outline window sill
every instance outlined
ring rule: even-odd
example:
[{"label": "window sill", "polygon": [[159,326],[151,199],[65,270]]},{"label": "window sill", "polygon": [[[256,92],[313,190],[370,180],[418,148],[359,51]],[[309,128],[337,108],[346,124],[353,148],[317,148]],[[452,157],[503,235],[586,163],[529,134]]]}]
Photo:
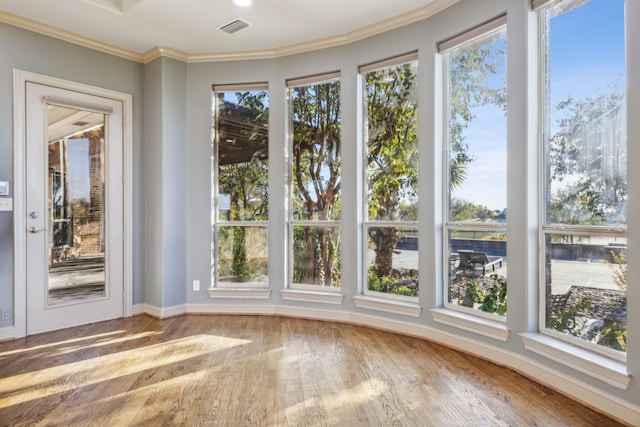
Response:
[{"label": "window sill", "polygon": [[590,376],[598,379],[610,385],[620,389],[627,389],[631,378],[631,374],[627,372],[627,368],[625,363],[611,359],[602,355],[549,336],[541,333],[520,333],[526,349],[548,358]]},{"label": "window sill", "polygon": [[291,289],[281,290],[281,294],[284,300],[295,301],[314,302],[338,305],[342,303],[344,297],[341,293],[335,292],[325,292]]},{"label": "window sill", "polygon": [[504,323],[468,314],[444,308],[430,310],[434,321],[443,324],[451,326],[489,337],[501,341],[506,342],[509,336],[510,331]]},{"label": "window sill", "polygon": [[356,307],[404,315],[414,317],[419,317],[421,312],[421,308],[417,303],[401,301],[369,296],[360,295],[353,297]]},{"label": "window sill", "polygon": [[214,287],[207,289],[210,298],[215,299],[222,299],[226,298],[239,299],[270,299],[271,288],[230,288]]}]

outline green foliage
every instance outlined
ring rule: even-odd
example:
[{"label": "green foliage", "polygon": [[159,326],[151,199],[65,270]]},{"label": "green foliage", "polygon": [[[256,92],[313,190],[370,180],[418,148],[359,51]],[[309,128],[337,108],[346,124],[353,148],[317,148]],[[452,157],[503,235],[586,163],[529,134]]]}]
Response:
[{"label": "green foliage", "polygon": [[483,299],[479,309],[486,312],[492,313],[496,313],[500,315],[505,315],[507,310],[506,296],[507,288],[507,280],[496,274],[492,274],[490,277],[494,283],[487,288]]},{"label": "green foliage", "polygon": [[566,179],[571,181],[560,190],[552,194],[550,209],[551,221],[555,223],[595,225],[606,223],[626,223],[626,211],[625,206],[627,195],[626,172],[626,143],[624,135],[604,135],[603,129],[620,127],[619,120],[623,120],[624,93],[614,86],[608,93],[582,99],[569,98],[559,103],[556,107],[558,119],[557,124],[558,129],[549,140],[549,177],[552,183],[562,183]]},{"label": "green foliage", "polygon": [[400,273],[396,271],[393,275],[387,275],[381,276],[376,271],[375,266],[371,266],[368,271],[367,278],[368,289],[375,292],[390,293],[395,295],[412,296],[417,296],[417,290],[406,284],[408,280],[414,282],[417,286],[418,271],[411,269],[402,270]]},{"label": "green foliage", "polygon": [[493,235],[485,236],[481,239],[484,240],[495,240],[506,241],[507,239],[507,238],[506,234],[491,234]]},{"label": "green foliage", "polygon": [[[218,163],[218,194],[229,194],[231,201],[231,207],[230,220],[268,220],[268,212],[269,193],[268,184],[268,161],[262,157],[267,154],[262,151],[255,152],[251,160],[243,162]],[[252,92],[235,93],[237,105],[225,100],[224,92],[217,94],[218,110],[219,118],[215,121],[219,127],[216,131],[220,134],[218,138],[222,138],[226,130],[223,118],[237,110],[241,110],[242,114],[236,119],[242,121],[241,131],[245,140],[252,140],[267,137],[269,108],[268,103],[268,93],[264,91],[250,91]],[[237,149],[247,148],[241,146]]]},{"label": "green foliage", "polygon": [[393,280],[390,275],[388,276],[379,276],[376,274],[374,269],[369,269],[368,276],[368,284],[369,290],[380,292],[389,292],[393,285]]},{"label": "green foliage", "polygon": [[578,337],[583,335],[588,321],[584,316],[584,312],[591,306],[591,301],[584,299],[583,300],[574,305],[567,305],[556,310],[552,310],[549,321],[549,328]]},{"label": "green foliage", "polygon": [[[417,131],[417,70],[415,62],[370,72],[366,74],[367,129],[367,180],[369,188],[368,207],[368,217],[372,220],[417,220],[417,188],[418,166]],[[393,251],[401,238],[399,230],[395,228],[374,227],[368,229],[369,237],[374,243],[376,255],[375,265],[378,276],[389,276],[392,270]]]},{"label": "green foliage", "polygon": [[392,293],[397,295],[412,296],[413,294],[412,289],[405,285],[397,287],[396,287],[392,289]]},{"label": "green foliage", "polygon": [[627,327],[626,323],[616,322],[612,322],[611,324],[600,327],[597,332],[598,332],[597,344],[620,351],[626,351],[627,345]]},{"label": "green foliage", "polygon": [[[340,259],[340,249],[339,238],[336,234],[337,229],[329,227],[318,227],[296,226],[293,230],[293,283],[315,284],[321,286],[341,286]],[[326,260],[330,260],[328,266]]]},{"label": "green foliage", "polygon": [[234,276],[238,278],[248,278],[251,276],[251,272],[247,264],[246,248],[245,244],[246,236],[246,232],[245,227],[233,227],[233,237],[232,250],[233,256],[231,269]]},{"label": "green foliage", "polygon": [[493,274],[487,277],[471,274],[473,275],[452,278],[452,283],[450,289],[451,296],[455,296],[459,304],[466,307],[475,308],[484,312],[493,313],[500,315],[506,315],[507,309],[507,279],[497,274]]},{"label": "green foliage", "polygon": [[473,110],[477,107],[487,105],[497,105],[506,111],[506,81],[495,79],[500,75],[505,76],[504,70],[506,53],[506,45],[503,38],[497,38],[477,47],[448,53],[449,87],[449,123],[450,187],[454,188],[462,184],[467,178],[466,171],[467,165],[475,159],[469,152],[469,148],[464,134],[470,122],[474,119]]},{"label": "green foliage", "polygon": [[449,213],[450,221],[455,222],[469,222],[478,221],[485,222],[488,220],[493,221],[501,212],[490,209],[484,205],[477,204],[458,197],[453,197],[450,202],[449,209]]},{"label": "green foliage", "polygon": [[627,292],[627,265],[626,252],[622,251],[617,252],[612,250],[610,253],[614,262],[606,261],[606,262],[613,267],[613,271],[612,276],[614,282],[618,288],[622,291]]},{"label": "green foliage", "polygon": [[[341,163],[340,85],[339,80],[330,82],[294,88],[291,91],[293,138],[292,154],[293,170],[293,209],[295,218],[309,220],[332,220],[340,217]],[[303,230],[304,236],[301,241],[304,254],[299,254],[305,273],[300,272],[308,281],[314,278],[322,285],[326,284],[339,285],[339,275],[336,271],[339,267],[336,256],[339,250],[339,233],[333,233],[324,228],[319,228],[316,233],[308,227]]]}]

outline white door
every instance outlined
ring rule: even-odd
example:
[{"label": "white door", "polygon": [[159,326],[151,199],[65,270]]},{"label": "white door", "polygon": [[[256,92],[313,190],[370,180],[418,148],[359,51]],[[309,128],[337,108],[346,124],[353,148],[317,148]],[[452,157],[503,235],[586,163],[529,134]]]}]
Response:
[{"label": "white door", "polygon": [[124,315],[123,288],[123,105],[120,101],[29,82],[26,87],[26,213],[26,252],[27,334],[31,334],[120,317]]}]

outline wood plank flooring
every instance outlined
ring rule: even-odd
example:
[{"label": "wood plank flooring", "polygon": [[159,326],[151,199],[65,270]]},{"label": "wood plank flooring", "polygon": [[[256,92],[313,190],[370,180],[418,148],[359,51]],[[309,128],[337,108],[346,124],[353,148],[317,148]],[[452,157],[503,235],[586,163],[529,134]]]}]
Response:
[{"label": "wood plank flooring", "polygon": [[163,320],[142,316],[105,322],[37,335],[0,344],[0,426],[527,426],[616,426],[616,422],[514,372],[485,361],[427,341],[354,325],[267,316],[190,315]]}]

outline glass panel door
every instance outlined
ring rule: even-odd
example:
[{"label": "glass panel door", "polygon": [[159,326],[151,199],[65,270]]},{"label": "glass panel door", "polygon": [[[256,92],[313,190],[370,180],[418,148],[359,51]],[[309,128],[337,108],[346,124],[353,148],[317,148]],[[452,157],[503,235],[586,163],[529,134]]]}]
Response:
[{"label": "glass panel door", "polygon": [[48,206],[50,238],[48,256],[48,304],[52,305],[106,296],[105,277],[105,189],[104,185],[105,171],[105,115],[100,113],[48,105],[48,136],[47,140],[48,168]]}]

